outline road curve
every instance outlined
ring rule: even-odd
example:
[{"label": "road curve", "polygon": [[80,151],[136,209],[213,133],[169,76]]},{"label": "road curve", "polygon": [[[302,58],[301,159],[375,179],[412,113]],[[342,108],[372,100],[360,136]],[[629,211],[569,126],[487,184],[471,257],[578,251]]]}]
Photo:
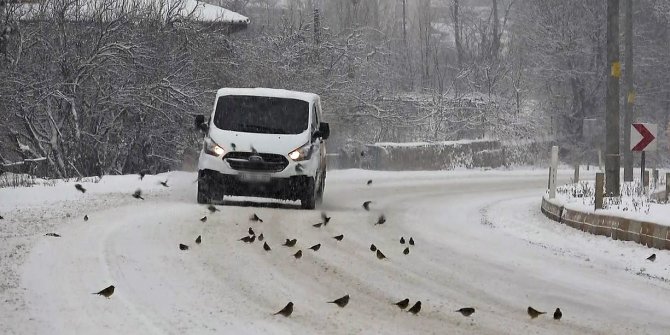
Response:
[{"label": "road curve", "polygon": [[[657,252],[659,260],[651,265],[637,259],[647,253],[642,247],[583,234],[552,222],[539,215],[539,200],[546,184],[544,171],[516,172],[404,172],[330,171],[323,208],[333,219],[323,228],[311,227],[320,220],[320,211],[301,211],[289,205],[259,207],[243,202],[229,202],[213,215],[195,202],[194,174],[173,175],[172,188],[158,196],[147,195],[147,201],[123,202],[88,214],[92,220],[68,222],[59,231],[61,238],[45,238],[35,245],[21,271],[30,329],[38,333],[155,334],[445,334],[662,334],[670,328],[670,283],[661,276],[644,274],[646,267],[659,272],[670,267],[670,252]],[[422,301],[422,310],[415,316],[391,304],[405,298]],[[248,244],[239,241],[251,226],[273,249],[267,253],[259,242]],[[91,294],[113,283],[117,290],[110,299]],[[290,318],[273,314],[291,301],[296,305]],[[350,294],[350,303],[344,309],[325,302]],[[550,314],[531,320],[525,312],[529,305]],[[399,237],[417,241],[406,256]],[[472,306],[477,313],[467,318],[453,311]],[[380,261],[369,248],[373,242],[388,258]],[[550,315],[557,306],[563,310],[564,319],[555,322]],[[298,238],[294,248],[280,246],[286,238]],[[382,225],[373,224],[383,212],[388,221]],[[249,222],[250,214],[255,213],[265,222]],[[371,211],[365,211],[360,204],[371,199]],[[319,242],[322,248],[315,252],[307,248]],[[179,250],[178,243],[190,245],[189,251]],[[302,249],[302,259],[291,256]],[[339,243],[332,236],[345,234]],[[203,224],[199,219],[206,214],[209,219]],[[201,234],[202,245],[193,242]]]}]

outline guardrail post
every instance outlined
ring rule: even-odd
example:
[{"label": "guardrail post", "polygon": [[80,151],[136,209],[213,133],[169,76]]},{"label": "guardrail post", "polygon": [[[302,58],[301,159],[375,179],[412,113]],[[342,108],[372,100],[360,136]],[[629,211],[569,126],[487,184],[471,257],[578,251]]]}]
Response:
[{"label": "guardrail post", "polygon": [[601,209],[603,208],[604,186],[604,173],[600,172],[596,173],[595,194],[595,209]]},{"label": "guardrail post", "polygon": [[650,183],[649,176],[649,171],[645,169],[644,172],[643,177],[644,175],[643,186],[645,188],[649,187],[649,181]]},{"label": "guardrail post", "polygon": [[580,175],[580,166],[579,164],[575,164],[574,169],[574,175],[573,182],[575,183],[579,183]]},{"label": "guardrail post", "polygon": [[549,198],[551,199],[555,198],[556,192],[556,180],[558,164],[558,155],[559,153],[558,146],[553,146],[551,154],[551,167],[549,181]]},{"label": "guardrail post", "polygon": [[666,173],[665,184],[666,182],[666,189],[665,187],[666,192],[665,193],[666,203],[670,202],[670,173]]},{"label": "guardrail post", "polygon": [[653,169],[652,172],[653,186],[654,190],[656,188],[658,184],[659,174],[659,170],[657,169]]}]

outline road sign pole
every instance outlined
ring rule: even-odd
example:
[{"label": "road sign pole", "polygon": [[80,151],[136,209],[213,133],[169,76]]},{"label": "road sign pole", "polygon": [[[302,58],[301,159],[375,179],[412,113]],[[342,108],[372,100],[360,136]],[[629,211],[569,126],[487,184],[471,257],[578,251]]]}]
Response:
[{"label": "road sign pole", "polygon": [[603,196],[604,196],[603,192],[605,175],[601,172],[597,173],[596,172],[595,194],[595,209],[602,209],[603,207]]},{"label": "road sign pole", "polygon": [[645,151],[642,151],[641,154],[641,180],[640,178],[641,184],[641,189],[643,193],[647,193],[645,191],[646,184],[645,186],[645,173],[646,169],[645,164],[645,157],[646,159]]}]

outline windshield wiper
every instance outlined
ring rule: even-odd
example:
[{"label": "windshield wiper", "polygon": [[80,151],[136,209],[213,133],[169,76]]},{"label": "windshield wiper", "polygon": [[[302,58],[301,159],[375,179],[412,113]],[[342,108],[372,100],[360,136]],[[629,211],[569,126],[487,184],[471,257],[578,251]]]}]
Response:
[{"label": "windshield wiper", "polygon": [[237,129],[244,131],[256,132],[272,134],[284,134],[286,133],[283,129],[266,127],[262,126],[254,125],[241,124],[237,124]]}]

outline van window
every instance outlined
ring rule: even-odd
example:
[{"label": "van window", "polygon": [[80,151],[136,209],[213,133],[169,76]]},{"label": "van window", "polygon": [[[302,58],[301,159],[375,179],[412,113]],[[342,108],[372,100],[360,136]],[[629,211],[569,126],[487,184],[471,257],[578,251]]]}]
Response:
[{"label": "van window", "polygon": [[308,128],[309,118],[309,103],[301,100],[284,98],[255,96],[229,95],[219,97],[216,104],[214,123],[219,129],[243,132],[277,134],[300,134]]}]

